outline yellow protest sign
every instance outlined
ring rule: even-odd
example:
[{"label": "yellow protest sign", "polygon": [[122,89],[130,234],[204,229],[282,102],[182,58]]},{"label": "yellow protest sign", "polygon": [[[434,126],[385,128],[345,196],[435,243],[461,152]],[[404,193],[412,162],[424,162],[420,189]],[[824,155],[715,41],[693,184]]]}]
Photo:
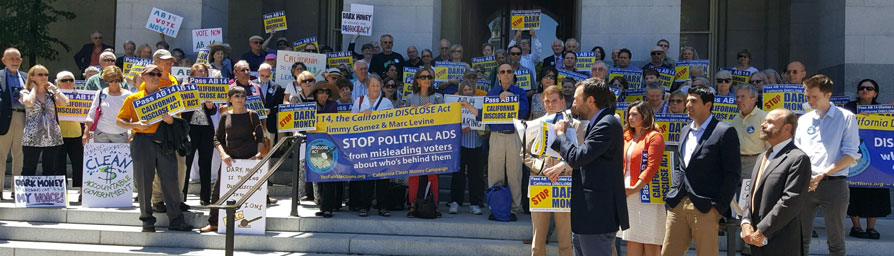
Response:
[{"label": "yellow protest sign", "polygon": [[715,96],[712,112],[716,118],[720,121],[729,123],[737,115],[739,111],[736,102],[736,98],[731,96]]},{"label": "yellow protest sign", "polygon": [[310,44],[314,45],[316,47],[313,47],[319,51],[320,49],[318,45],[317,38],[318,37],[315,36],[306,38],[293,42],[293,49],[294,51],[303,52],[306,46]]},{"label": "yellow protest sign", "polygon": [[532,88],[532,82],[531,71],[527,69],[520,69],[515,71],[515,75],[516,79],[515,81],[516,85],[525,90],[531,90]]},{"label": "yellow protest sign", "polygon": [[675,75],[675,69],[666,68],[660,67],[656,67],[655,69],[659,74],[659,84],[661,84],[665,89],[665,90],[669,92],[674,81]]},{"label": "yellow protest sign", "polygon": [[57,115],[59,121],[69,121],[84,122],[88,114],[88,112],[96,95],[96,91],[80,90],[59,89],[69,100],[68,105],[55,105]]},{"label": "yellow protest sign", "polygon": [[330,68],[337,68],[340,64],[345,64],[348,70],[353,70],[353,57],[351,52],[347,51],[343,52],[331,52],[327,54],[327,66]]},{"label": "yellow protest sign", "polygon": [[199,94],[199,101],[204,102],[209,101],[215,103],[228,103],[228,98],[229,86],[227,78],[207,78],[193,77],[193,82],[197,87]]},{"label": "yellow protest sign", "polygon": [[[655,204],[664,204],[666,200],[664,200],[672,182],[671,173],[674,167],[673,157],[674,153],[670,151],[663,152],[662,160],[659,166],[659,170],[655,174],[649,184],[643,186],[640,194],[642,203]],[[647,163],[647,153],[644,151],[642,155],[642,163]]]},{"label": "yellow protest sign", "polygon": [[806,101],[805,91],[803,85],[791,84],[786,84],[782,85],[767,85],[763,87],[763,110],[768,112],[778,108],[785,108],[790,110],[797,114],[804,114],[805,112],[803,106]]},{"label": "yellow protest sign", "polygon": [[124,75],[128,78],[132,78],[141,73],[145,66],[152,63],[152,59],[139,58],[131,57],[125,57],[123,67],[123,71]]},{"label": "yellow protest sign", "polygon": [[638,88],[634,89],[627,89],[625,92],[625,101],[629,103],[632,103],[638,101],[644,101],[644,97],[645,95],[646,89],[642,88]]},{"label": "yellow protest sign", "polygon": [[285,30],[287,29],[287,23],[284,11],[276,11],[278,12],[268,13],[263,15],[264,21],[265,32],[268,33]]},{"label": "yellow protest sign", "polygon": [[179,90],[180,96],[183,101],[184,107],[184,111],[193,111],[202,109],[202,104],[199,100],[199,94],[197,86],[194,84],[185,84],[183,85],[179,85]]},{"label": "yellow protest sign", "polygon": [[489,77],[493,71],[497,66],[496,60],[494,56],[485,56],[481,57],[476,57],[472,58],[471,67],[479,72],[484,73],[484,77]]},{"label": "yellow protest sign", "polygon": [[728,68],[722,68],[719,70],[724,70],[729,72],[733,75],[732,76],[733,85],[744,84],[745,84],[749,83],[750,79],[751,72],[744,70],[739,70]]},{"label": "yellow protest sign", "polygon": [[571,204],[571,185],[572,177],[568,176],[560,176],[557,182],[553,184],[546,176],[531,176],[529,182],[529,188],[530,212],[570,212]]},{"label": "yellow protest sign", "polygon": [[595,56],[595,52],[576,52],[576,60],[575,69],[579,72],[591,72],[592,66],[596,61]]},{"label": "yellow protest sign", "polygon": [[277,114],[277,122],[279,131],[284,132],[307,131],[316,129],[317,115],[316,102],[306,102],[308,103],[290,104],[283,104],[279,105],[279,111]]},{"label": "yellow protest sign", "polygon": [[626,115],[625,113],[631,104],[632,103],[626,102],[620,102],[620,101],[616,103],[617,106],[615,112],[619,118],[622,128],[624,124],[624,123],[626,119]]},{"label": "yellow protest sign", "polygon": [[413,86],[414,77],[418,70],[418,68],[407,67],[403,67],[403,97],[405,97],[412,93],[412,84]]},{"label": "yellow protest sign", "polygon": [[615,68],[611,68],[609,75],[608,82],[610,82],[617,77],[624,77],[628,83],[627,87],[629,92],[629,89],[633,89],[644,88],[642,80],[643,80],[642,70],[634,70]]},{"label": "yellow protest sign", "polygon": [[562,69],[561,68],[558,72],[556,81],[557,85],[561,88],[563,85],[563,80],[567,77],[569,77],[575,80],[575,82],[579,82],[587,79],[588,77],[582,74],[575,72]]},{"label": "yellow protest sign", "polygon": [[266,119],[268,116],[268,112],[264,105],[260,96],[252,95],[253,96],[248,96],[246,99],[245,106],[246,108],[252,110],[258,114],[259,115],[259,119]]},{"label": "yellow protest sign", "polygon": [[508,96],[504,99],[500,99],[500,96],[485,96],[484,101],[482,115],[482,123],[487,124],[512,124],[512,120],[518,118],[519,100],[518,96],[514,95],[512,96]]},{"label": "yellow protest sign", "polygon": [[658,113],[655,118],[656,122],[659,127],[666,145],[679,145],[681,138],[681,131],[684,126],[688,125],[691,121],[687,114],[672,114]]},{"label": "yellow protest sign", "polygon": [[541,10],[512,10],[511,13],[511,30],[537,30],[540,28]]},{"label": "yellow protest sign", "polygon": [[153,124],[162,120],[162,116],[166,113],[171,115],[185,111],[184,105],[180,97],[178,86],[167,86],[159,89],[159,91],[148,95],[142,98],[133,101],[133,106],[139,119],[149,124]]},{"label": "yellow protest sign", "polygon": [[436,62],[436,65],[434,69],[435,73],[435,82],[446,82],[451,79],[455,79],[461,81],[463,75],[465,71],[465,67],[462,63],[444,62]]}]

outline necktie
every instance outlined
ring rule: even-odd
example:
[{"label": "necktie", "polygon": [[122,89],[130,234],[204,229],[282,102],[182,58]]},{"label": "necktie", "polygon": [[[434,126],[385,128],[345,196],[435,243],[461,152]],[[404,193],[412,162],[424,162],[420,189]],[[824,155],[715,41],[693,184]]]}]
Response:
[{"label": "necktie", "polygon": [[553,124],[557,123],[558,121],[562,119],[562,113],[557,113],[553,121]]},{"label": "necktie", "polygon": [[755,193],[757,188],[760,183],[761,178],[766,167],[768,161],[768,157],[772,154],[773,149],[771,147],[764,155],[761,164],[759,168],[759,171],[753,182],[752,186],[751,205],[751,209],[754,210],[755,208],[754,203]]}]

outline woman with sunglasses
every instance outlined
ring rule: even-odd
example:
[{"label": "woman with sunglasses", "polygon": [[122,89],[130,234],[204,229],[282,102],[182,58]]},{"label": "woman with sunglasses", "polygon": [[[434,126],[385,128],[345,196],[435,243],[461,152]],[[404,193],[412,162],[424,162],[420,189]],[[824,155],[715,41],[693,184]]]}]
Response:
[{"label": "woman with sunglasses", "polygon": [[718,96],[730,96],[735,97],[735,91],[732,87],[732,77],[731,73],[725,70],[720,70],[722,71],[717,72],[715,76],[716,77],[715,82],[716,91]]},{"label": "woman with sunglasses", "polygon": [[316,82],[316,79],[314,75],[308,71],[303,70],[300,66],[293,65],[293,74],[296,80],[292,81],[290,85],[285,86],[284,103],[282,104],[294,104],[302,102],[310,102],[312,99],[311,89]]},{"label": "woman with sunglasses", "polygon": [[546,114],[545,108],[542,102],[542,91],[550,86],[556,85],[557,73],[558,73],[556,68],[547,64],[546,66],[542,68],[541,74],[543,74],[540,80],[540,84],[537,88],[537,93],[532,96],[530,116],[529,116],[528,120],[533,120],[541,117]]},{"label": "woman with sunglasses", "polygon": [[[187,195],[188,183],[194,160],[198,150],[198,162],[200,182],[200,203],[202,206],[211,204],[211,181],[212,159],[214,147],[213,141],[214,127],[212,124],[212,116],[219,111],[217,105],[211,102],[203,102],[200,110],[189,111],[182,114],[182,118],[188,122],[190,127],[189,132],[190,146],[187,150],[186,163],[186,169],[183,194]],[[193,64],[190,70],[190,77],[210,77],[206,64]]]},{"label": "woman with sunglasses", "polygon": [[22,102],[25,107],[25,123],[24,134],[22,138],[23,158],[23,167],[22,176],[35,176],[38,162],[42,155],[43,176],[60,175],[65,175],[64,166],[56,166],[58,153],[64,142],[62,136],[56,111],[55,105],[68,105],[68,99],[58,88],[48,81],[49,72],[43,65],[35,65],[28,72],[25,89],[20,91]]},{"label": "woman with sunglasses", "polygon": [[[849,203],[847,212],[852,222],[852,227],[849,235],[857,238],[880,239],[880,234],[875,228],[875,224],[878,217],[885,217],[891,214],[891,205],[890,190],[886,188],[865,188],[851,187]],[[844,108],[856,114],[858,106],[865,105],[880,105],[877,99],[879,92],[879,85],[875,80],[869,79],[864,79],[857,83],[857,96],[855,100],[845,104]],[[860,218],[866,218],[866,231],[863,230],[860,223]]]},{"label": "woman with sunglasses", "polygon": [[[333,217],[333,212],[339,210],[342,206],[344,186],[344,182],[318,182],[314,184],[319,190],[320,211],[314,215],[321,216],[325,218],[329,218]],[[331,99],[337,94],[339,89],[334,84],[322,81],[317,83],[310,91],[314,96],[318,114],[337,113],[339,104]]]},{"label": "woman with sunglasses", "polygon": [[[72,187],[81,187],[83,179],[83,157],[84,151],[81,139],[82,133],[82,123],[75,121],[59,121],[59,124],[63,140],[63,144],[59,152],[56,165],[64,175],[66,172],[66,155],[70,161],[72,168]],[[74,90],[74,74],[68,71],[61,71],[56,76],[56,83],[59,89]],[[81,201],[81,196],[79,196],[78,201]]]},{"label": "woman with sunglasses", "polygon": [[102,76],[103,81],[109,85],[108,87],[98,91],[89,110],[85,124],[86,128],[82,136],[82,144],[86,145],[92,137],[94,143],[127,143],[129,135],[127,129],[120,127],[116,124],[116,113],[120,110],[124,103],[125,98],[133,93],[128,90],[121,87],[123,83],[123,75],[121,69],[116,66],[110,66],[103,69]]},{"label": "woman with sunglasses", "polygon": [[421,69],[433,69],[433,64],[434,64],[432,51],[428,49],[424,49],[422,52],[421,57],[423,66],[419,68]]},{"label": "woman with sunglasses", "polygon": [[741,49],[737,54],[737,66],[733,67],[734,70],[740,70],[747,71],[753,74],[758,72],[758,69],[750,65],[751,59],[751,54],[749,50],[747,49]]},{"label": "woman with sunglasses", "polygon": [[[438,93],[432,88],[434,71],[430,69],[420,69],[414,76],[412,88],[412,93],[406,97],[406,101],[403,107],[418,107],[444,103],[444,98],[442,94]],[[415,202],[418,196],[426,196],[420,195],[419,187],[423,187],[423,193],[427,181],[431,183],[430,190],[434,192],[433,197],[436,206],[439,201],[438,176],[438,174],[426,175],[426,180],[420,184],[420,176],[413,176],[408,178],[409,188],[409,200],[411,206],[406,217],[415,218]]]},{"label": "woman with sunglasses", "polygon": [[392,101],[392,105],[399,106],[405,105],[401,98],[401,93],[399,89],[398,82],[400,80],[387,77],[385,80],[383,89],[384,97]]},{"label": "woman with sunglasses", "polygon": [[[359,211],[359,216],[363,217],[367,217],[371,208],[374,194],[379,210],[379,216],[390,217],[390,212],[387,207],[392,205],[391,200],[388,196],[389,179],[381,179],[379,180],[371,180],[353,181],[349,182],[349,209]],[[351,110],[352,113],[362,113],[365,115],[370,115],[375,111],[388,110],[394,108],[390,101],[385,98],[382,93],[383,80],[377,74],[370,74],[366,86],[368,93],[359,97],[355,100]]]},{"label": "woman with sunglasses", "polygon": [[749,79],[749,83],[754,86],[760,91],[762,91],[763,87],[763,86],[767,85],[768,80],[766,76],[763,73],[759,72],[755,72],[757,73],[752,73]]}]

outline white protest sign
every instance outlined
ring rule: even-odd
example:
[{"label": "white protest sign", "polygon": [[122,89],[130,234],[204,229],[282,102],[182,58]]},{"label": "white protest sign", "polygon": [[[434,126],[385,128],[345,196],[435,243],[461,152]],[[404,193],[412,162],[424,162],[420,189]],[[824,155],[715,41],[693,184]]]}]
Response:
[{"label": "white protest sign", "polygon": [[176,38],[180,27],[183,21],[182,17],[163,10],[157,8],[153,8],[150,13],[146,24],[146,28],[163,34],[172,37]]},{"label": "white protest sign", "polygon": [[[485,130],[485,125],[478,120],[477,116],[471,111],[463,106],[462,111],[462,116],[463,120],[462,124],[462,128],[470,127],[473,130]],[[445,95],[445,103],[451,103],[458,102],[461,100],[465,100],[478,110],[478,113],[480,113],[483,106],[483,96],[472,96],[450,95]]]},{"label": "white protest sign", "polygon": [[[532,142],[528,151],[535,155],[545,155],[557,158],[561,158],[561,154],[550,147],[557,137],[556,130],[554,123],[556,116],[555,114],[549,114],[534,120],[528,121],[512,120],[515,126],[520,138]],[[575,128],[568,127],[566,133],[567,136],[573,145],[578,145],[577,138],[577,132]],[[563,115],[561,118],[567,120],[571,117]]]},{"label": "white protest sign", "polygon": [[[266,210],[267,186],[265,185],[252,195],[240,208],[236,210],[235,219],[235,234],[264,235],[266,226]],[[222,170],[220,180],[220,191],[228,191],[261,160],[250,160],[238,159],[233,161],[233,165]],[[253,175],[251,179],[235,192],[230,199],[238,201],[251,187],[255,185],[260,178],[265,175],[268,170],[268,165],[262,165],[261,169]],[[226,233],[226,214],[225,210],[219,210],[218,229],[219,233]]]},{"label": "white protest sign", "polygon": [[290,73],[292,65],[297,62],[302,62],[307,66],[307,70],[315,75],[317,81],[323,81],[324,79],[322,75],[326,68],[327,58],[326,54],[322,54],[299,52],[283,50],[279,50],[277,53],[277,58],[275,70],[275,81],[284,85],[288,85],[295,80],[291,73]]},{"label": "white protest sign", "polygon": [[131,207],[133,194],[133,163],[129,143],[90,143],[84,146],[83,177],[83,206],[88,208],[117,207]]},{"label": "white protest sign", "polygon": [[374,7],[373,5],[357,4],[351,4],[351,9],[349,9],[353,12],[370,13],[370,14],[374,12]]},{"label": "white protest sign", "polygon": [[66,189],[66,180],[65,176],[60,175],[58,176],[15,176],[14,182],[15,200],[16,207],[67,207],[68,203]]},{"label": "white protest sign", "polygon": [[373,13],[352,12],[342,11],[341,34],[358,34],[368,36],[370,36],[372,32],[373,18]]},{"label": "white protest sign", "polygon": [[180,83],[186,83],[187,77],[189,77],[190,73],[190,67],[172,67],[170,74],[182,82]]},{"label": "white protest sign", "polygon": [[208,29],[200,29],[192,30],[193,48],[193,52],[198,52],[202,49],[213,43],[222,42],[222,28],[212,28]]}]

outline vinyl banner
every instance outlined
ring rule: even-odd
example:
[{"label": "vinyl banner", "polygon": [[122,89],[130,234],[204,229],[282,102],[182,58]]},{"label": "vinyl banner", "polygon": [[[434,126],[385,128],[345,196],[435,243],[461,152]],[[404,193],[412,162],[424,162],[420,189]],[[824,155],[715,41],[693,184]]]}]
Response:
[{"label": "vinyl banner", "polygon": [[872,106],[859,106],[856,118],[859,126],[860,144],[859,148],[861,157],[855,163],[851,165],[848,174],[848,184],[853,187],[894,188],[894,107],[886,105],[874,105]]}]

